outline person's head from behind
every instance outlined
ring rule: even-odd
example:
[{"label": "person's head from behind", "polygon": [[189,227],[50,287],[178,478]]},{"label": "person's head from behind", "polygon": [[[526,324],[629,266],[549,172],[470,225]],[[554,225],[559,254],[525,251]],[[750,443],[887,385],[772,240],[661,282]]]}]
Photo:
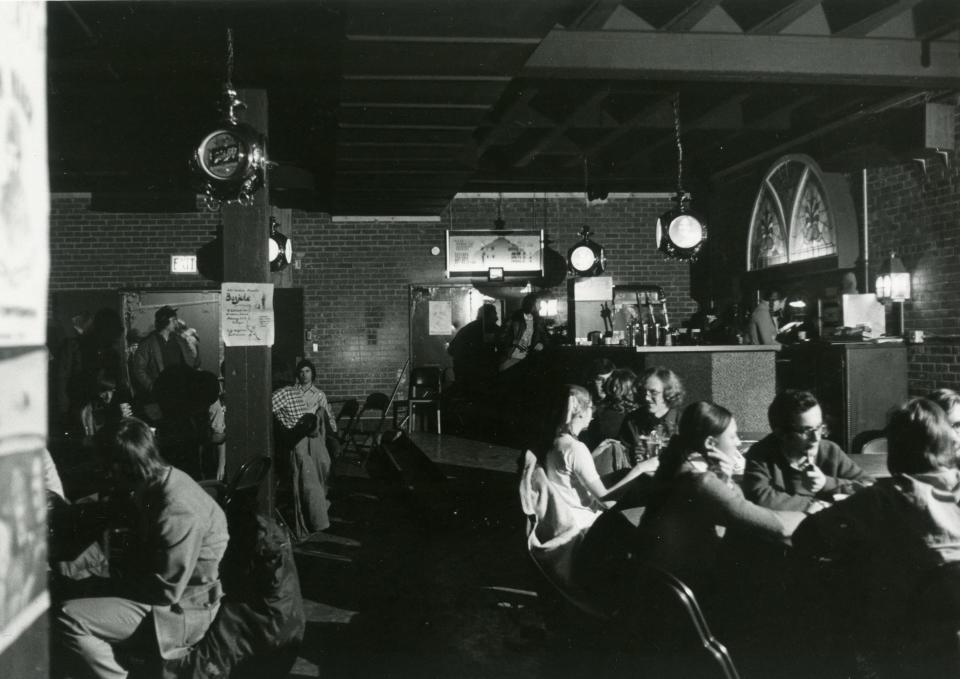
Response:
[{"label": "person's head from behind", "polygon": [[658,417],[662,417],[671,409],[679,407],[685,397],[685,391],[679,376],[670,369],[660,366],[649,368],[643,372],[637,386],[637,402],[646,408],[648,412]]},{"label": "person's head from behind", "polygon": [[602,383],[602,389],[605,396],[604,401],[609,404],[616,406],[620,405],[629,406],[633,404],[634,390],[634,386],[636,379],[635,373],[631,370],[627,369],[615,369],[610,374],[606,381]]},{"label": "person's head from behind", "polygon": [[314,382],[316,373],[314,364],[309,359],[303,359],[297,363],[296,370],[297,380],[299,384],[304,386],[312,384]]},{"label": "person's head from behind", "polygon": [[960,394],[951,389],[941,388],[927,395],[926,398],[940,406],[946,415],[948,422],[959,438],[960,436]]},{"label": "person's head from behind", "polygon": [[739,451],[740,442],[736,422],[730,411],[723,407],[706,401],[699,401],[691,404],[684,409],[679,419],[677,433],[671,441],[665,458],[661,463],[667,474],[672,475],[691,455],[699,454],[706,458],[710,467],[721,471],[729,477],[742,465],[742,456]]},{"label": "person's head from behind", "polygon": [[887,428],[888,457],[887,462],[890,474],[920,474],[956,466],[954,450],[956,440],[952,429],[942,408],[932,401],[925,398],[915,398],[908,401],[894,412],[890,417]]},{"label": "person's head from behind", "polygon": [[788,389],[777,394],[768,408],[768,421],[772,431],[779,439],[781,452],[789,461],[799,461],[805,458],[814,460],[819,449],[819,444],[826,431],[821,407],[815,396],[808,391]]},{"label": "person's head from behind", "polygon": [[115,482],[122,487],[132,488],[161,482],[168,466],[161,456],[152,430],[146,423],[136,418],[124,418],[115,426],[101,432],[101,448],[110,466]]},{"label": "person's head from behind", "polygon": [[603,358],[598,358],[592,360],[587,369],[587,385],[593,396],[598,401],[603,399],[605,395],[603,385],[617,367],[609,359]]},{"label": "person's head from behind", "polygon": [[484,327],[491,327],[496,325],[499,319],[499,315],[495,306],[491,304],[483,304],[477,312],[477,320],[480,320]]},{"label": "person's head from behind", "polygon": [[569,433],[576,436],[589,425],[593,414],[593,402],[588,391],[579,385],[564,385],[559,391],[554,406],[552,419],[555,429],[555,435]]}]

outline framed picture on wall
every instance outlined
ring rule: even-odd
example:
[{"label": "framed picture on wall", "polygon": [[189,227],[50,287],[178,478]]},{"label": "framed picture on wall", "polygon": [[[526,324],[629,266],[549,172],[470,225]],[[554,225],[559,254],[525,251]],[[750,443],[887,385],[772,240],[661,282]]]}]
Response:
[{"label": "framed picture on wall", "polygon": [[455,277],[488,279],[492,271],[503,278],[538,277],[543,275],[543,262],[544,236],[542,230],[447,230],[446,235],[447,277]]}]

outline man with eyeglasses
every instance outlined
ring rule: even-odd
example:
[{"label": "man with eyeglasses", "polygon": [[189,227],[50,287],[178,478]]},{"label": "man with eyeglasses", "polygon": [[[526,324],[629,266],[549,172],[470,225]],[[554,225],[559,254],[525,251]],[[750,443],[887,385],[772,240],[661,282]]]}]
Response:
[{"label": "man with eyeglasses", "polygon": [[758,505],[777,510],[793,510],[814,513],[832,503],[837,495],[847,495],[873,483],[873,479],[856,465],[835,443],[823,438],[826,432],[821,408],[816,398],[807,391],[785,390],[775,397],[768,409],[768,418],[772,433],[751,447],[746,456],[747,460],[742,486],[745,496]]}]

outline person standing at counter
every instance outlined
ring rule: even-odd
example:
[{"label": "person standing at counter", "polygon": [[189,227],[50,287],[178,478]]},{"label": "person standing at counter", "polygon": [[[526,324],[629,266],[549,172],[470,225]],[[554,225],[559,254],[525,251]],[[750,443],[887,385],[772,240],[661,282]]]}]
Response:
[{"label": "person standing at counter", "polygon": [[500,349],[501,362],[499,368],[500,372],[506,371],[522,361],[534,352],[542,351],[548,343],[548,337],[545,325],[537,310],[538,298],[536,294],[527,294],[521,302],[521,308],[513,313],[501,332]]},{"label": "person standing at counter", "polygon": [[775,290],[765,290],[761,292],[761,298],[748,320],[747,337],[750,344],[765,345],[780,345],[777,341],[778,326],[775,316],[783,306],[779,293]]},{"label": "person standing at counter", "polygon": [[677,431],[680,409],[685,393],[681,380],[672,370],[660,366],[650,368],[642,373],[638,382],[637,397],[639,408],[628,414],[623,422],[619,437],[634,458],[641,454],[644,458],[656,455],[660,444],[666,444]]},{"label": "person standing at counter", "polygon": [[856,465],[836,444],[823,438],[825,430],[821,408],[818,401],[810,392],[798,390],[786,390],[775,396],[768,409],[768,421],[773,432],[751,447],[747,454],[747,460],[742,487],[747,498],[759,505],[773,509],[803,511],[811,514],[822,509],[833,501],[835,494],[846,495],[873,483],[873,479]]}]

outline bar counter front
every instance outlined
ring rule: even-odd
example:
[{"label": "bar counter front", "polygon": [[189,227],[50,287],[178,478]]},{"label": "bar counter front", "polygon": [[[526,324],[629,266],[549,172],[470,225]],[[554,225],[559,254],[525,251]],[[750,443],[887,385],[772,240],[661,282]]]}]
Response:
[{"label": "bar counter front", "polygon": [[661,366],[674,371],[682,381],[686,392],[685,403],[704,400],[713,402],[730,410],[736,418],[740,432],[768,432],[767,409],[776,392],[776,345],[720,345],[627,347],[614,345],[582,346],[561,345],[552,351],[564,381],[581,383],[593,360],[603,358],[610,360],[617,368],[628,368],[639,374],[647,368]]}]

